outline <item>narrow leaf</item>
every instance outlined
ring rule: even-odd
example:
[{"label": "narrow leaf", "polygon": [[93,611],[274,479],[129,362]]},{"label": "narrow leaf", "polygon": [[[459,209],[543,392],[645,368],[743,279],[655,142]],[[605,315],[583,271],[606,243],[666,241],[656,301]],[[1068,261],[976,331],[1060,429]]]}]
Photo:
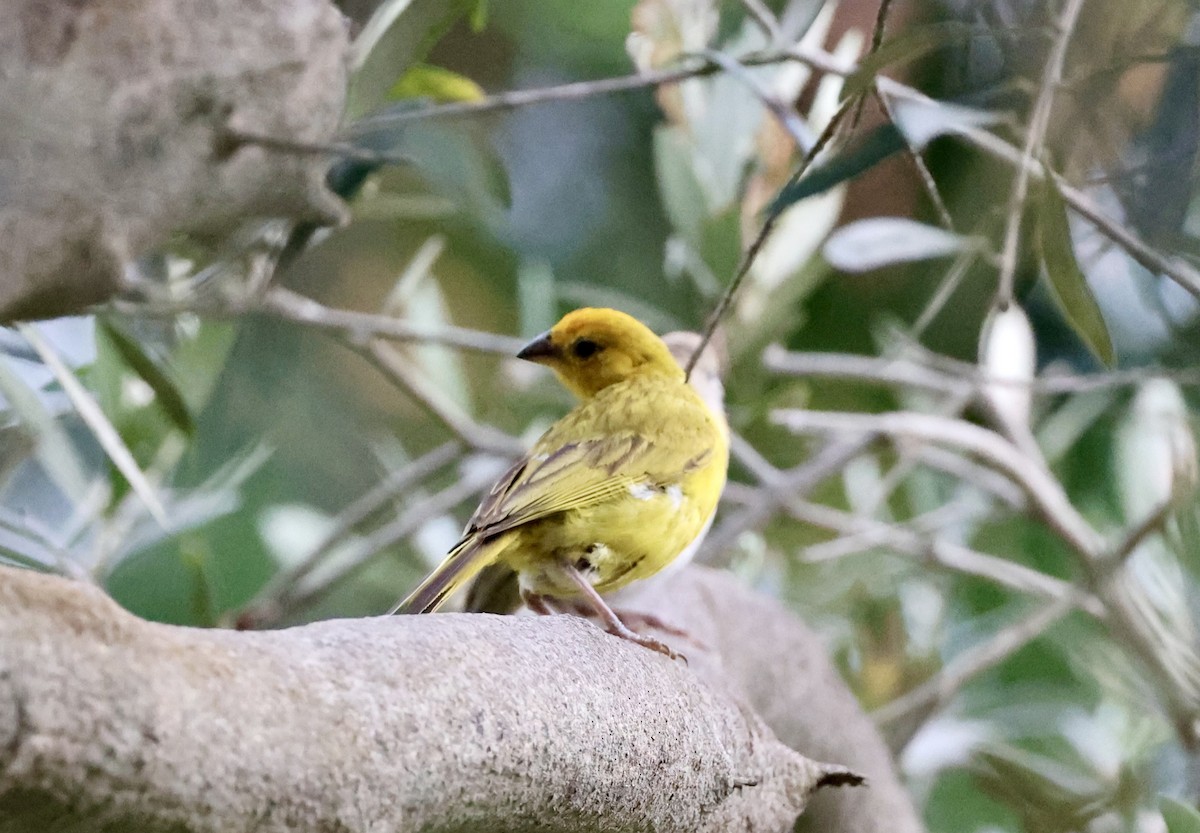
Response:
[{"label": "narrow leaf", "polygon": [[1160,800],[1160,809],[1167,828],[1168,833],[1200,833],[1200,813],[1192,806],[1170,797],[1162,796]]},{"label": "narrow leaf", "polygon": [[76,447],[59,421],[45,406],[35,391],[29,387],[9,365],[7,357],[0,355],[0,391],[25,428],[36,438],[38,459],[41,466],[60,491],[74,502],[82,499],[87,490],[88,479]]},{"label": "narrow leaf", "polygon": [[846,79],[840,98],[846,100],[865,91],[883,69],[895,64],[911,62],[941,47],[963,42],[972,34],[972,26],[958,21],[945,21],[911,29],[899,36],[885,42],[875,51],[864,58],[855,72]]},{"label": "narrow leaf", "polygon": [[790,206],[810,196],[825,192],[864,172],[893,154],[907,148],[903,136],[894,125],[887,124],[876,129],[859,143],[818,166],[814,166],[798,181],[785,186],[768,209],[768,216],[776,215]]},{"label": "narrow leaf", "polygon": [[448,102],[477,101],[485,97],[485,93],[477,83],[469,78],[444,68],[422,63],[418,63],[408,68],[392,86],[388,92],[388,98],[392,100],[423,98],[443,103]]},{"label": "narrow leaf", "polygon": [[473,0],[385,0],[375,11],[352,46],[350,59],[352,73],[345,110],[348,119],[352,120],[386,103],[387,91],[399,73],[425,58],[436,43],[455,23],[473,11]]},{"label": "narrow leaf", "polygon": [[975,244],[971,240],[936,227],[899,217],[878,217],[853,222],[833,232],[825,243],[824,256],[830,264],[842,271],[859,273],[899,263],[939,258],[965,250]]},{"label": "narrow leaf", "polygon": [[114,465],[126,479],[155,519],[163,526],[167,526],[166,513],[154,490],[121,437],[92,396],[33,325],[20,325],[19,329],[57,380],[84,422],[89,428]]},{"label": "narrow leaf", "polygon": [[472,32],[476,34],[481,33],[486,26],[488,14],[489,6],[488,0],[477,0],[469,15],[468,21]]},{"label": "narrow leaf", "polygon": [[1116,364],[1116,356],[1109,332],[1098,304],[1075,257],[1071,240],[1065,205],[1056,185],[1049,179],[1042,186],[1038,217],[1037,241],[1043,269],[1053,296],[1067,321],[1091,352],[1106,366],[1111,367]]},{"label": "narrow leaf", "polygon": [[188,436],[193,435],[195,430],[194,420],[180,391],[164,369],[132,338],[110,320],[100,319],[101,331],[114,347],[124,364],[141,378],[154,392],[156,402],[173,424]]},{"label": "narrow leaf", "polygon": [[891,93],[900,86],[886,79],[879,79],[879,90],[887,97],[889,109],[896,125],[914,150],[922,150],[934,139],[940,136],[959,133],[968,128],[986,127],[1002,121],[1003,117],[1000,113],[957,105],[948,102]]}]

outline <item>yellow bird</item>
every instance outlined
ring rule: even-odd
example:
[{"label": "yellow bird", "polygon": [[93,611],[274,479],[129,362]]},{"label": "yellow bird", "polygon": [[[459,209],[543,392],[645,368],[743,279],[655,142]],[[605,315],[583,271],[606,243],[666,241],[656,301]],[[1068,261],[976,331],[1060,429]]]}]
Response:
[{"label": "yellow bird", "polygon": [[587,308],[573,311],[519,352],[518,357],[549,366],[581,403],[555,423],[497,483],[471,517],[462,539],[427,579],[392,612],[430,613],[489,564],[503,563],[518,574],[521,598],[530,609],[541,614],[555,613],[554,600],[589,606],[613,634],[675,657],[669,646],[627,628],[600,596],[652,575],[697,546],[711,522],[727,475],[728,443],[725,428],[693,388],[663,341],[637,320],[616,310]]},{"label": "yellow bird", "polygon": [[[480,572],[469,587],[464,606],[465,611],[505,614],[514,613],[521,605],[517,575],[503,563],[493,563]],[[722,335],[719,330],[705,347],[687,379],[711,411],[722,431],[722,436],[728,440],[728,424],[724,408],[724,388],[722,380],[725,354]],[[685,367],[701,344],[701,334],[688,331],[675,331],[662,335],[662,339],[679,365]],[[708,523],[693,545],[673,560],[669,566],[654,577],[655,583],[690,562],[709,527]],[[640,591],[651,583],[647,582],[624,588],[606,600],[621,605],[635,601]],[[650,617],[642,615],[641,619],[646,622]]]}]

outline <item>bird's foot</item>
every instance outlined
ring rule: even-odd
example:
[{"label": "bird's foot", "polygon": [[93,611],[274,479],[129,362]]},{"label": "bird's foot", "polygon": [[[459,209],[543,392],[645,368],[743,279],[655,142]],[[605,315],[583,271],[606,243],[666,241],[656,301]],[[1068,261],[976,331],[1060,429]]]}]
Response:
[{"label": "bird's foot", "polygon": [[668,622],[657,615],[649,612],[625,610],[614,610],[619,619],[629,628],[636,631],[648,629],[656,630],[669,635],[695,642],[689,632]]},{"label": "bird's foot", "polygon": [[666,643],[652,637],[637,633],[623,626],[620,630],[609,628],[607,632],[618,637],[663,654],[672,660],[679,659],[688,664],[687,656],[673,649]]}]

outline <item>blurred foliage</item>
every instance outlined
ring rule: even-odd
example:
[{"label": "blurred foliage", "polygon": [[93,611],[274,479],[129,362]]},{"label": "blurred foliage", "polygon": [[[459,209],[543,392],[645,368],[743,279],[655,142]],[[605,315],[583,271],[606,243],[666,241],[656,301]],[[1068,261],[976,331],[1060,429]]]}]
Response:
[{"label": "blurred foliage", "polygon": [[[1063,4],[1016,1],[894,3],[881,46],[846,79],[782,59],[655,88],[431,119],[421,115],[437,104],[486,102],[488,94],[674,67],[709,49],[747,59],[798,43],[850,63],[869,46],[877,5],[860,0],[772,0],[773,32],[732,1],[644,0],[637,2],[385,0],[360,30],[345,134],[360,147],[406,156],[403,167],[342,160],[330,179],[352,202],[353,223],[326,233],[251,222],[235,241],[181,240],[139,264],[151,290],[89,317],[33,325],[86,385],[166,508],[168,525],[157,523],[77,414],[62,384],[16,330],[0,338],[0,562],[93,578],[136,614],[183,625],[266,625],[381,613],[443,554],[510,446],[480,442],[411,482],[387,483],[468,427],[528,441],[569,403],[546,375],[498,355],[420,339],[372,355],[365,331],[312,326],[263,302],[279,286],[336,309],[380,313],[435,334],[451,326],[530,337],[570,308],[593,303],[624,308],[659,330],[702,327],[765,219],[775,222],[724,322],[730,422],[760,455],[782,469],[804,462],[820,444],[772,423],[774,409],[951,412],[946,395],[911,386],[785,375],[764,368],[763,347],[846,353],[1005,375],[1022,345],[1004,342],[979,366],[1015,168],[956,136],[977,129],[1021,148]],[[1181,740],[1137,658],[1095,619],[1075,610],[967,679],[944,700],[883,722],[933,832],[1196,831],[1196,751]],[[1197,12],[1184,0],[1090,0],[1072,36],[1043,146],[1033,155],[1176,262],[1194,265],[1200,252],[1196,168],[1200,122]],[[1030,599],[989,579],[939,568],[882,537],[818,529],[781,511],[706,556],[783,600],[821,631],[855,693],[879,714],[1030,613]],[[1113,542],[1167,500],[1163,526],[1132,552],[1125,580],[1139,587],[1180,651],[1194,649],[1200,543],[1190,389],[1160,381],[1041,393],[1013,411],[1082,515]],[[1200,305],[1168,277],[1153,273],[1065,205],[1060,187],[1036,183],[1018,214],[1017,302],[1028,314],[1041,374],[1090,373],[1100,368],[1185,368],[1196,363]],[[914,445],[873,443],[805,498],[1084,586],[1076,556],[1029,508],[1007,506],[982,477],[932,466]],[[746,460],[735,461],[724,521],[768,493]],[[836,139],[804,168],[805,153],[847,101],[848,117]],[[946,229],[923,182],[928,173],[954,225]],[[984,424],[994,417],[977,402],[965,415]],[[387,372],[387,354],[409,371]]]}]

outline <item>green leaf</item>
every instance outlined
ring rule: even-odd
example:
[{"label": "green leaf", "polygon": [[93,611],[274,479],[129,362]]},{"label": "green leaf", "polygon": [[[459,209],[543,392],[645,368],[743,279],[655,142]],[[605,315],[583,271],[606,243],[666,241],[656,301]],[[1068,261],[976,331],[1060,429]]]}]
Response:
[{"label": "green leaf", "polygon": [[855,72],[846,79],[841,92],[841,100],[849,99],[867,90],[878,74],[884,69],[895,64],[911,62],[939,48],[963,42],[971,36],[973,26],[959,21],[946,21],[910,29],[897,37],[882,43],[878,49],[864,58]]},{"label": "green leaf", "polygon": [[436,66],[421,63],[412,66],[394,83],[388,92],[388,99],[395,100],[424,98],[439,102],[477,101],[485,97],[485,93],[476,82],[455,72]]},{"label": "green leaf", "polygon": [[486,27],[489,5],[488,0],[477,0],[469,15],[468,20],[472,32],[478,34]]},{"label": "green leaf", "polygon": [[195,431],[194,420],[183,397],[174,382],[163,368],[131,337],[110,319],[101,319],[99,323],[101,331],[111,343],[124,364],[147,384],[155,393],[155,401],[174,425],[190,437]]},{"label": "green leaf", "polygon": [[72,501],[80,501],[87,491],[89,479],[77,448],[58,418],[49,412],[36,391],[26,384],[10,366],[8,357],[0,354],[0,391],[22,424],[35,439],[37,444],[37,457],[42,468],[58,488]]},{"label": "green leaf", "polygon": [[1168,833],[1200,833],[1200,813],[1192,806],[1170,797],[1161,796],[1159,804],[1162,815],[1167,827]]},{"label": "green leaf", "polygon": [[1067,321],[1092,353],[1107,367],[1115,366],[1116,356],[1109,332],[1098,304],[1075,257],[1070,235],[1065,205],[1057,187],[1050,179],[1042,186],[1038,217],[1037,241],[1043,269],[1054,297]]},{"label": "green leaf", "polygon": [[891,155],[906,148],[903,136],[894,125],[886,124],[876,129],[853,147],[818,166],[814,166],[798,181],[785,186],[768,209],[768,216],[775,216],[791,205],[810,196],[826,191],[868,170]]},{"label": "green leaf", "polygon": [[458,20],[476,11],[477,0],[385,0],[366,23],[352,47],[351,60],[352,74],[346,108],[347,120],[352,120],[386,103],[387,93],[397,77],[425,58],[436,43]]}]

